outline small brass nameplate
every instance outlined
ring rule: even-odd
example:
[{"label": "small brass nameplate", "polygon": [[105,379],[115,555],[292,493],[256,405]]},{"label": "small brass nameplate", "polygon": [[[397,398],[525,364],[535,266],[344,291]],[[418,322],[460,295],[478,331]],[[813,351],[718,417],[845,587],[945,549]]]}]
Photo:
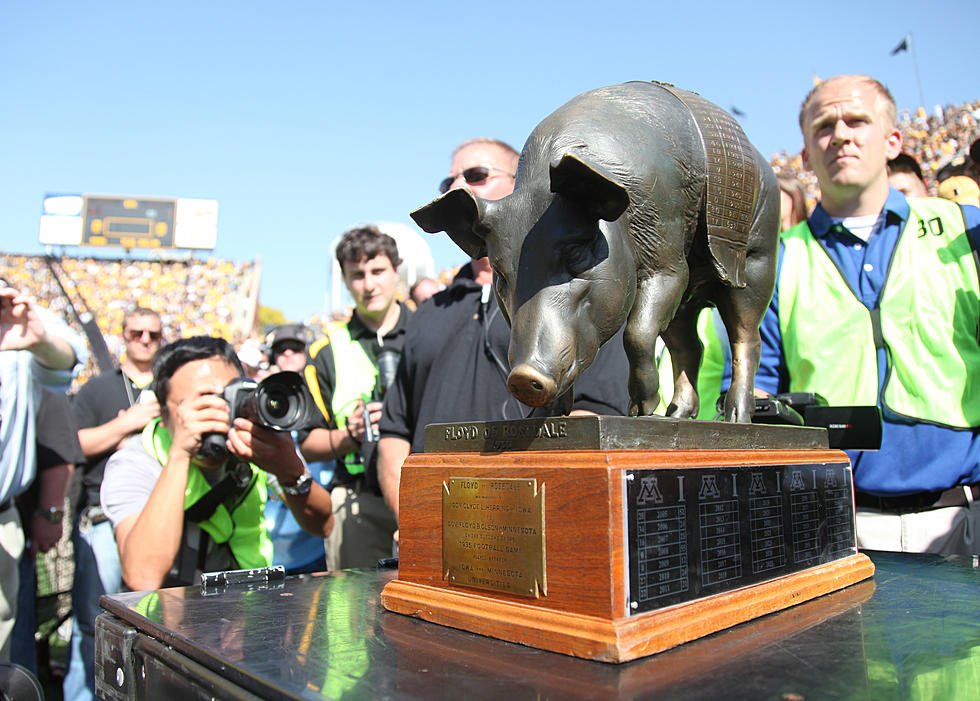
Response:
[{"label": "small brass nameplate", "polygon": [[544,484],[539,491],[536,479],[451,477],[443,486],[443,578],[454,584],[537,598],[546,595],[546,570]]},{"label": "small brass nameplate", "polygon": [[828,447],[827,431],[823,428],[758,424],[739,424],[658,417],[577,416],[482,422],[464,422],[426,425],[424,447],[426,453],[492,453],[522,451],[579,450],[730,450],[819,449]]}]

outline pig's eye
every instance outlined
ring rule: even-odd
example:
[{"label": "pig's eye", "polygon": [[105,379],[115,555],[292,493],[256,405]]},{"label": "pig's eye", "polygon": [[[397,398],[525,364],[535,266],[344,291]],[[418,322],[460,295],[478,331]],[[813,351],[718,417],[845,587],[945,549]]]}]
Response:
[{"label": "pig's eye", "polygon": [[572,276],[579,276],[591,267],[593,263],[592,249],[588,246],[579,244],[572,244],[565,247],[564,252],[564,258],[567,269]]}]

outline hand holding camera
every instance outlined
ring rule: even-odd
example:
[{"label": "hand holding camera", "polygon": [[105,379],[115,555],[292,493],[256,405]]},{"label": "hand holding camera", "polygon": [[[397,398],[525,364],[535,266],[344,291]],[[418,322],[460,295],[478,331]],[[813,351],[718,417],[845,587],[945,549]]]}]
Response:
[{"label": "hand holding camera", "polygon": [[231,428],[228,433],[227,446],[233,456],[251,463],[288,483],[296,480],[306,469],[304,464],[296,452],[295,446],[290,433],[269,429],[242,417],[234,418]]},{"label": "hand holding camera", "polygon": [[226,458],[231,454],[226,444],[228,429],[238,418],[246,419],[252,425],[283,433],[292,446],[292,439],[288,432],[304,427],[313,421],[315,406],[302,377],[295,372],[283,371],[269,376],[260,382],[244,377],[236,378],[213,396],[225,405],[228,411],[228,424],[222,429],[203,437],[199,452],[202,456],[212,458]]},{"label": "hand holding camera", "polygon": [[348,420],[348,425],[351,429],[351,435],[360,443],[378,441],[378,423],[381,418],[383,404],[379,401],[367,401],[363,398],[358,401],[357,408]]},{"label": "hand holding camera", "polygon": [[171,426],[173,436],[170,454],[181,452],[189,459],[193,459],[200,455],[207,457],[220,457],[206,454],[203,450],[206,436],[212,434],[226,436],[230,426],[230,410],[227,402],[210,387],[201,387],[195,394],[185,399],[172,410]]},{"label": "hand holding camera", "polygon": [[366,409],[369,418],[368,422],[361,416],[362,437],[352,433],[361,443],[376,443],[380,437],[378,425],[382,415],[382,400],[387,389],[394,381],[399,360],[399,353],[387,348],[380,352],[376,359],[378,374],[375,388],[372,395],[365,395],[358,403],[358,407],[354,414]]},{"label": "hand holding camera", "polygon": [[0,350],[28,350],[45,339],[46,331],[42,321],[35,311],[27,295],[9,286],[5,282],[0,285]]}]

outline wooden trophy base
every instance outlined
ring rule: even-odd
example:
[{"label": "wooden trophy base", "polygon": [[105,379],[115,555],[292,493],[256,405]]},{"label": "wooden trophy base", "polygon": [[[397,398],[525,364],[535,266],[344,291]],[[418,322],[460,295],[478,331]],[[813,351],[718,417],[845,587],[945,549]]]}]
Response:
[{"label": "wooden trophy base", "polygon": [[381,594],[385,609],[443,625],[533,647],[598,661],[620,663],[657,653],[764,615],[785,609],[865,580],[874,574],[874,566],[864,554],[856,554],[839,561],[765,583],[625,619],[606,619],[551,610],[531,605],[498,600],[481,594],[457,591],[396,580],[389,583]]},{"label": "wooden trophy base", "polygon": [[850,467],[845,453],[819,448],[711,450],[530,450],[494,453],[425,453],[409,456],[402,469],[400,497],[400,558],[398,579],[387,584],[380,599],[387,610],[496,638],[582,658],[618,663],[645,656],[849,586],[873,575],[874,565],[856,549]]}]

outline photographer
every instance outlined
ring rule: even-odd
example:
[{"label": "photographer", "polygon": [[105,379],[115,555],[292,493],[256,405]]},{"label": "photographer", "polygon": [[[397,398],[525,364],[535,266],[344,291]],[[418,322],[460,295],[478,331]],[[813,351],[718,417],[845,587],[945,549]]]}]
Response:
[{"label": "photographer", "polygon": [[[333,526],[329,494],[313,481],[288,432],[274,432],[239,416],[229,425],[230,408],[221,394],[228,383],[244,375],[232,345],[219,338],[197,337],[179,340],[161,349],[154,360],[154,387],[162,414],[108,460],[101,491],[102,506],[115,531],[124,582],[135,591],[190,583],[198,572],[259,567],[271,564],[272,546],[263,519],[267,471],[278,479],[290,508],[305,531],[326,537]],[[228,434],[224,444],[231,457],[202,457],[201,450],[207,434]]]},{"label": "photographer", "polygon": [[[289,509],[276,490],[270,489],[265,509],[265,514],[274,548],[274,565],[284,565],[287,574],[320,572],[326,570],[324,539],[307,533],[299,526]],[[272,363],[271,372],[284,371],[302,373],[306,363],[306,351],[313,339],[312,333],[303,325],[287,324],[276,327],[266,337],[264,346]],[[331,461],[309,461],[308,466],[314,478],[321,486],[328,487],[333,476],[335,462]],[[299,432],[292,432],[295,440]]]},{"label": "photographer", "polygon": [[330,325],[326,337],[310,346],[305,373],[309,388],[323,416],[321,425],[299,435],[303,455],[309,460],[337,460],[332,492],[335,528],[326,544],[326,563],[329,570],[357,567],[374,567],[379,559],[391,556],[394,532],[397,527],[395,517],[382,498],[377,472],[376,447],[377,424],[381,416],[379,369],[383,359],[391,359],[402,351],[410,310],[394,299],[400,280],[397,270],[401,262],[395,240],[371,225],[348,230],[336,246],[336,256],[342,270],[345,284],[356,305],[350,323]]}]

